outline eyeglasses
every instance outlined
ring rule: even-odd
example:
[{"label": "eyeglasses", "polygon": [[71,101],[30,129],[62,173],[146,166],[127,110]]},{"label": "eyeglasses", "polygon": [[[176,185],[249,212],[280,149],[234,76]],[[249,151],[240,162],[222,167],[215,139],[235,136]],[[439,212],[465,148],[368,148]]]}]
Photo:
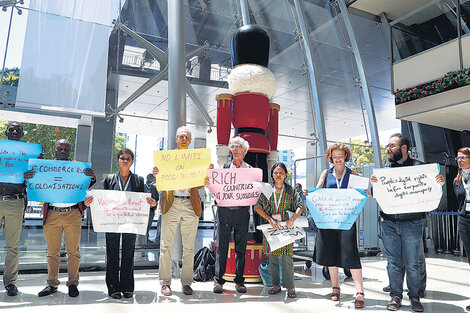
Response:
[{"label": "eyeglasses", "polygon": [[461,156],[459,157],[455,157],[455,160],[458,161],[460,160],[465,161],[465,160],[470,158],[469,156]]},{"label": "eyeglasses", "polygon": [[230,148],[230,150],[240,149],[244,148],[240,145],[232,145],[228,148]]},{"label": "eyeglasses", "polygon": [[123,162],[125,162],[128,161],[126,162],[132,161],[132,158],[130,157],[119,157],[119,160]]},{"label": "eyeglasses", "polygon": [[392,149],[400,145],[395,144],[391,143],[393,144],[388,144],[384,147],[387,149]]}]

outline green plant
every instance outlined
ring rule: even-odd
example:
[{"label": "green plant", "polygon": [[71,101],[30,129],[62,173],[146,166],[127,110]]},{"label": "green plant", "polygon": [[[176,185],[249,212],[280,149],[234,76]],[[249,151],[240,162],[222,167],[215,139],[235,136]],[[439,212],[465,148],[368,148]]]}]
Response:
[{"label": "green plant", "polygon": [[11,69],[6,69],[3,75],[2,84],[5,85],[18,87],[19,77],[19,68],[15,68]]},{"label": "green plant", "polygon": [[396,105],[411,101],[442,92],[463,86],[470,85],[470,68],[465,68],[467,69],[452,71],[447,73],[441,78],[437,80],[415,86],[395,91],[395,99]]}]

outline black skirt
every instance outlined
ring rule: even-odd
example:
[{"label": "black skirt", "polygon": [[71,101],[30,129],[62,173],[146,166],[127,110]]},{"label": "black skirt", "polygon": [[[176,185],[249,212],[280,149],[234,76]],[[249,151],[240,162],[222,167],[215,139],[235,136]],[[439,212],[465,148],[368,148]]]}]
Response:
[{"label": "black skirt", "polygon": [[313,258],[315,263],[325,266],[334,266],[349,269],[362,269],[357,246],[356,229],[356,223],[354,223],[350,230],[319,229],[316,240]]}]

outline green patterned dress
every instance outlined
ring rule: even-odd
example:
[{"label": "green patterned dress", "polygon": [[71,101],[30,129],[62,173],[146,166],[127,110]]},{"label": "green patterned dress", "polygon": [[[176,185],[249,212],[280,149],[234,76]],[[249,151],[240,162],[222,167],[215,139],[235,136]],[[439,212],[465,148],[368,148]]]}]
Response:
[{"label": "green patterned dress", "polygon": [[[289,219],[288,211],[295,212],[299,206],[303,211],[302,215],[307,215],[307,209],[300,196],[290,185],[284,183],[284,188],[281,194],[279,195],[278,194],[274,191],[269,200],[262,194],[254,208],[260,208],[268,215],[272,217],[273,214],[280,214],[282,222]],[[292,243],[285,246],[274,251],[271,251],[269,244],[265,238],[263,238],[263,251],[265,254],[280,255],[293,255],[293,245]],[[275,202],[278,198],[280,196],[281,198],[278,209]],[[268,222],[262,218],[263,224]]]}]

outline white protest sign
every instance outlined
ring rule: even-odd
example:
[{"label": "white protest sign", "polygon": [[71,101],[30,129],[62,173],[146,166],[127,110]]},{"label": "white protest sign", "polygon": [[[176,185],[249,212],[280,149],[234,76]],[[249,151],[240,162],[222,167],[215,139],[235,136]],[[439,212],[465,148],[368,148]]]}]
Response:
[{"label": "white protest sign", "polygon": [[[278,229],[272,228],[270,224],[265,224],[257,226],[257,229],[262,230],[263,234],[268,242],[270,246],[271,251],[273,251],[283,247],[293,242],[298,239],[304,238],[306,234],[303,227],[308,227],[308,221],[306,217],[301,216],[296,219],[292,227],[287,227],[285,222],[278,222],[279,226]],[[288,212],[291,217],[290,212]]]},{"label": "white protest sign", "polygon": [[94,231],[99,232],[126,233],[131,233],[145,235],[148,223],[150,205],[147,203],[146,198],[152,196],[148,193],[128,192],[113,190],[101,190],[96,189],[88,191],[88,196],[93,196],[93,201],[90,206],[92,217]]},{"label": "white protest sign", "polygon": [[356,189],[360,189],[364,190],[368,189],[369,185],[369,178],[356,175],[350,175],[349,177],[348,188]]},{"label": "white protest sign", "polygon": [[428,212],[437,208],[442,196],[442,186],[436,181],[436,177],[439,173],[439,168],[437,163],[424,165],[400,167],[395,168],[375,169],[373,173],[377,178],[378,182],[373,184],[373,190],[374,196],[384,213],[389,214]]}]

